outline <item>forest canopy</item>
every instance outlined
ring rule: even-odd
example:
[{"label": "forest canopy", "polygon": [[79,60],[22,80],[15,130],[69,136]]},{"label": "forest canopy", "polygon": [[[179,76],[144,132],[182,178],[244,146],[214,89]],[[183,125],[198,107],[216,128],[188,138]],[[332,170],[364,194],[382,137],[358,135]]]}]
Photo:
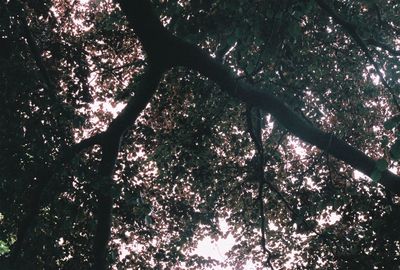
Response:
[{"label": "forest canopy", "polygon": [[[397,0],[303,0],[217,0],[116,0],[1,0],[0,8],[0,269],[211,269],[216,266],[242,270],[249,261],[257,269],[397,269],[400,265],[400,5]],[[236,240],[223,263],[192,252],[204,238],[221,239],[229,235]]]}]

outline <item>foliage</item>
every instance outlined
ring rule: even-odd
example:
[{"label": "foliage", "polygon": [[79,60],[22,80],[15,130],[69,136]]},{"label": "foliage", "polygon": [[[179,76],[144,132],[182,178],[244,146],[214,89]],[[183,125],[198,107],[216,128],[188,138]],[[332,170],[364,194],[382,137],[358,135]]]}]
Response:
[{"label": "foliage", "polygon": [[[249,261],[258,269],[393,269],[400,266],[400,193],[389,189],[383,180],[389,169],[397,173],[400,154],[399,119],[400,47],[400,4],[390,0],[380,1],[274,1],[208,1],[153,1],[152,6],[166,29],[180,39],[195,45],[213,57],[216,63],[231,68],[237,83],[245,82],[265,94],[276,96],[304,121],[301,125],[316,127],[330,138],[324,149],[309,141],[305,143],[276,115],[263,107],[253,123],[260,121],[262,145],[258,146],[250,134],[254,131],[246,116],[252,103],[235,96],[235,89],[215,84],[213,74],[187,69],[185,60],[163,67],[170,56],[168,51],[160,52],[157,58],[137,25],[133,24],[126,6],[121,0],[121,6],[109,0],[95,1],[29,1],[16,0],[0,2],[0,175],[0,267],[36,269],[88,269],[98,266],[97,242],[102,236],[100,229],[107,215],[104,202],[110,197],[110,238],[104,233],[107,246],[105,264],[120,269],[205,269],[218,264],[240,270]],[[335,137],[346,142],[374,160],[373,167],[366,176],[330,153]],[[229,233],[237,240],[223,263],[193,254],[195,245],[207,236],[218,239]],[[131,121],[120,108],[142,96],[149,79],[148,70],[157,65],[161,68],[162,77],[149,104],[143,102],[143,110],[136,105],[138,117]],[[107,160],[113,150],[113,136],[118,139],[114,160]],[[170,48],[166,37],[156,48]],[[119,119],[128,124],[119,130]],[[227,221],[228,228],[221,228],[221,220]]]}]

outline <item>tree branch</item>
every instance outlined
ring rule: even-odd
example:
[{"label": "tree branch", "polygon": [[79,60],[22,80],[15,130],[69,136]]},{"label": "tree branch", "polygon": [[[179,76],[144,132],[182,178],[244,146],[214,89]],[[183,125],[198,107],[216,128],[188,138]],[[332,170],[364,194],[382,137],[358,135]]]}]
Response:
[{"label": "tree branch", "polygon": [[94,265],[93,269],[103,270],[107,269],[107,260],[106,262],[107,247],[110,236],[110,231],[112,220],[112,207],[113,199],[111,190],[112,189],[114,169],[119,150],[120,142],[120,138],[109,136],[106,143],[102,144],[102,158],[99,167],[96,189],[97,201],[97,209],[95,215],[96,215],[97,223],[93,247]]},{"label": "tree branch", "polygon": [[[156,45],[149,45],[153,42],[164,45],[163,52],[169,52],[169,58],[174,60],[168,65],[180,65],[190,68],[199,72],[204,76],[216,82],[222,89],[245,103],[261,108],[272,115],[279,122],[290,132],[304,141],[309,143],[319,148],[367,175],[371,175],[376,168],[376,161],[369,157],[359,150],[329,133],[324,132],[309,123],[291,109],[283,102],[267,90],[259,89],[237,79],[230,70],[197,47],[170,35],[166,35],[165,30],[158,27],[152,29],[151,38],[143,33],[144,25],[155,22],[154,14],[151,10],[150,2],[145,0],[130,1],[126,0],[120,0],[121,6],[129,21],[132,26],[139,31],[137,33],[142,42],[146,42],[146,47],[156,47]],[[400,177],[387,170],[382,173],[382,176],[379,182],[394,193],[400,194]],[[145,12],[140,11],[144,7],[146,8]],[[136,16],[140,16],[140,20],[136,18]],[[149,49],[148,53],[152,53]],[[163,40],[167,38],[170,40]]]},{"label": "tree branch", "polygon": [[143,77],[139,83],[134,94],[130,99],[125,107],[119,114],[111,123],[106,132],[107,134],[106,138],[109,138],[111,136],[121,136],[135,121],[144,108],[146,107],[151,98],[154,94],[157,88],[162,76],[165,71],[164,67],[159,65],[159,61],[155,63],[151,61],[146,69]]},{"label": "tree branch", "polygon": [[173,45],[174,36],[165,29],[156,15],[150,2],[146,0],[137,0],[133,1],[129,0],[115,0],[121,7],[127,17],[128,21],[135,30],[135,32],[143,46],[144,50],[147,54],[148,58],[157,61],[158,65],[161,66],[165,64],[169,65],[174,62],[173,56],[167,52]]},{"label": "tree branch", "polygon": [[98,175],[98,187],[96,191],[97,199],[97,206],[96,215],[97,223],[93,248],[94,269],[99,270],[107,269],[107,249],[112,222],[112,209],[113,199],[111,189],[112,191],[114,169],[118,154],[121,140],[124,133],[135,121],[140,114],[145,108],[154,94],[165,70],[157,65],[150,63],[145,72],[144,76],[139,83],[137,90],[126,106],[111,123],[105,132],[101,142],[102,150],[102,159],[99,166]]},{"label": "tree branch", "polygon": [[246,120],[248,128],[248,131],[252,140],[256,150],[255,163],[256,180],[258,181],[258,195],[257,199],[259,206],[260,223],[261,237],[261,247],[264,254],[268,253],[268,258],[270,258],[270,253],[266,246],[266,225],[268,226],[268,220],[266,224],[266,220],[264,210],[264,185],[266,181],[264,173],[265,165],[264,149],[262,142],[262,132],[260,114],[260,110],[257,108],[249,107],[249,105],[246,109]]},{"label": "tree branch", "polygon": [[53,164],[47,167],[43,167],[34,175],[33,179],[37,179],[36,181],[32,180],[32,183],[27,192],[27,199],[24,204],[23,208],[25,212],[17,226],[18,227],[16,240],[11,249],[10,259],[11,263],[17,262],[19,256],[23,247],[29,231],[33,224],[41,206],[43,204],[42,199],[43,193],[48,185],[53,179],[55,172],[62,168],[67,164],[71,162],[74,157],[82,151],[97,144],[100,144],[103,134],[100,133],[64,149],[53,163]]}]

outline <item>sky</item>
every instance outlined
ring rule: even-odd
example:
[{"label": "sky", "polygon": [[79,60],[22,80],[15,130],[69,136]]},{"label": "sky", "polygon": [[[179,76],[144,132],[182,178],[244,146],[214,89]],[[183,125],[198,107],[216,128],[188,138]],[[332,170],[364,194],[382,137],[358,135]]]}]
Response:
[{"label": "sky", "polygon": [[[200,242],[198,246],[193,253],[204,257],[211,257],[211,258],[219,261],[222,262],[227,258],[225,255],[235,243],[234,237],[230,235],[225,239],[220,239],[217,241],[212,240],[210,237],[206,237],[205,239]],[[214,267],[211,269],[220,270],[231,270],[231,268],[228,268]]]},{"label": "sky", "polygon": [[[200,256],[207,257],[217,260],[221,262],[225,261],[227,258],[226,254],[232,247],[236,243],[234,238],[231,234],[227,234],[227,238],[221,238],[217,241],[213,240],[209,237],[205,237],[198,245],[196,249],[192,253]],[[224,235],[225,235],[228,230],[228,225],[224,220],[220,220],[220,227]],[[207,269],[214,270],[236,270],[231,267],[213,267]],[[249,262],[245,265],[245,270],[252,270],[257,269]]]}]

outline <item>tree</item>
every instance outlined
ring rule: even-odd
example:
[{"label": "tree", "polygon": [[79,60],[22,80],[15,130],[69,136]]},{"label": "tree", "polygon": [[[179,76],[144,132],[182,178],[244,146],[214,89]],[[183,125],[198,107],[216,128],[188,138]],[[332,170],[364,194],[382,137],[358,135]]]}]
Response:
[{"label": "tree", "polygon": [[[280,269],[391,269],[400,265],[399,212],[400,177],[396,174],[400,156],[399,125],[399,57],[400,5],[393,1],[291,1],[147,1],[14,1],[0,2],[1,86],[1,160],[0,251],[2,268],[55,269],[106,269],[110,267],[144,269],[195,269],[215,265],[216,261],[191,254],[191,248],[206,235],[222,238],[221,219],[226,220],[229,232],[237,239],[225,264],[240,269],[247,260],[261,268]],[[121,111],[117,105],[126,105]]]}]

